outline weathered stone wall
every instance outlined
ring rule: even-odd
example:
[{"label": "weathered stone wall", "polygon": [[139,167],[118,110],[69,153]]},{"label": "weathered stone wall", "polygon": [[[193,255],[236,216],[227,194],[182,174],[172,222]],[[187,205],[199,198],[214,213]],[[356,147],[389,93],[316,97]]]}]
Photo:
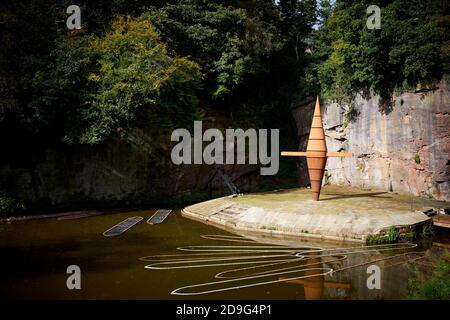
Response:
[{"label": "weathered stone wall", "polygon": [[[213,194],[225,195],[229,193],[220,176],[216,174],[215,167],[206,165],[173,165],[170,156],[171,150],[170,133],[163,134],[147,130],[135,129],[123,139],[113,138],[103,145],[93,146],[53,146],[42,150],[39,156],[31,156],[20,163],[12,161],[0,164],[0,186],[14,193],[14,197],[25,202],[28,208],[38,210],[74,208],[129,206],[170,203],[183,203],[202,200]],[[259,166],[251,165],[226,165],[222,167],[240,189],[244,192],[257,188],[259,175]]]},{"label": "weathered stone wall", "polygon": [[[365,99],[358,95],[354,105],[354,118],[350,121],[346,119],[346,107],[333,103],[322,108],[328,151],[353,151],[353,158],[328,158],[326,172],[326,182],[334,184],[348,184],[365,188],[374,188],[391,191],[431,197],[440,200],[450,200],[450,94],[448,85],[442,82],[432,90],[424,92],[410,92],[395,96],[393,107],[389,110],[380,110],[378,96]],[[305,124],[298,121],[299,127],[305,129]]]}]

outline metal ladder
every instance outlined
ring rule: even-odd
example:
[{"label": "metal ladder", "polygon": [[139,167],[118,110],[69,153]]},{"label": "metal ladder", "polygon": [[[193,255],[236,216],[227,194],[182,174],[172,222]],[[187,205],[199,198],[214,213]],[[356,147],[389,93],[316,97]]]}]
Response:
[{"label": "metal ladder", "polygon": [[232,181],[230,177],[224,172],[223,168],[221,168],[217,166],[215,166],[215,170],[216,169],[214,173],[211,177],[208,183],[209,184],[211,183],[214,178],[217,174],[221,177],[224,184],[229,190],[231,195],[236,196],[242,193],[240,191],[237,187]]}]

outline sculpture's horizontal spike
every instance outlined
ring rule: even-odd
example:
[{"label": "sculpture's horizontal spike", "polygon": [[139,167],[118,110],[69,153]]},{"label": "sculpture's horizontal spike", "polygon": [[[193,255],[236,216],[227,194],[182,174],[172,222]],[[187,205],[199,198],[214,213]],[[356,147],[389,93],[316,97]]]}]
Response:
[{"label": "sculpture's horizontal spike", "polygon": [[296,152],[286,151],[282,151],[281,154],[281,156],[305,156],[305,157],[307,156],[307,152]]},{"label": "sculpture's horizontal spike", "polygon": [[348,152],[334,152],[314,151],[301,152],[297,151],[282,151],[280,156],[287,156],[300,157],[302,156],[307,157],[305,156],[312,157],[319,157],[317,158],[324,157],[352,157],[354,153]]}]

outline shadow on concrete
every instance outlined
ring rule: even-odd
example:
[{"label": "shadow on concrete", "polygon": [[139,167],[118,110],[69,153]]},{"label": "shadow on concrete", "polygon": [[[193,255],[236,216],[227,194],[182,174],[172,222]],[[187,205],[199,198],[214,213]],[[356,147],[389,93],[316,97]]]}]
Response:
[{"label": "shadow on concrete", "polygon": [[322,195],[328,196],[330,195],[335,197],[321,198],[320,201],[334,200],[338,199],[357,198],[369,197],[382,198],[386,198],[388,199],[393,197],[389,196],[380,196],[380,195],[389,193],[387,192],[374,192],[372,193],[365,193],[355,194],[345,195],[341,194],[325,193]]}]

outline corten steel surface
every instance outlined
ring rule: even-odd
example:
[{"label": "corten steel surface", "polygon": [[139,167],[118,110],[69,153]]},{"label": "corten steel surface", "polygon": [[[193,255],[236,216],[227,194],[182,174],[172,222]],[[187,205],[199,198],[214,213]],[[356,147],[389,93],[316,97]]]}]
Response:
[{"label": "corten steel surface", "polygon": [[307,161],[308,170],[311,186],[312,196],[313,200],[318,201],[319,199],[327,157],[351,157],[353,153],[347,152],[327,152],[327,149],[321,115],[319,97],[317,98],[312,123],[306,152],[290,152],[286,151],[281,153],[282,156],[305,156]]}]

